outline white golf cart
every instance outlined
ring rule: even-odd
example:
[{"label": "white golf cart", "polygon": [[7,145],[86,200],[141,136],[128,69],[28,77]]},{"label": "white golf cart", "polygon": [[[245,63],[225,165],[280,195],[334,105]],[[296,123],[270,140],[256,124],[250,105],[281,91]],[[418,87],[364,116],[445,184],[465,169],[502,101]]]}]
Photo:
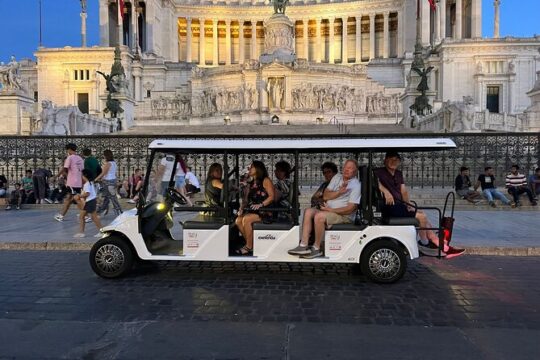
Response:
[{"label": "white golf cart", "polygon": [[[237,138],[233,139],[195,139],[155,140],[150,145],[151,152],[144,185],[137,207],[120,215],[110,224],[101,229],[103,237],[94,244],[90,253],[91,268],[101,277],[112,278],[124,275],[132,268],[135,260],[279,262],[342,263],[359,263],[363,274],[373,281],[391,283],[401,278],[406,270],[407,260],[418,258],[417,231],[418,223],[415,218],[382,218],[379,209],[380,196],[376,180],[372,173],[373,154],[391,150],[403,152],[449,150],[457,147],[452,140],[443,138],[386,139],[382,138],[343,138],[259,139]],[[325,232],[324,256],[314,259],[304,259],[287,254],[287,250],[298,245],[300,238],[299,173],[300,157],[309,154],[345,154],[350,156],[367,155],[368,163],[360,167],[358,176],[362,186],[362,195],[356,223],[335,225]],[[236,211],[239,206],[239,193],[228,190],[238,188],[240,176],[240,157],[251,159],[271,154],[276,158],[286,156],[293,163],[291,208],[266,208],[271,212],[286,212],[290,220],[254,223],[253,256],[239,256],[230,250],[239,233],[234,224]],[[221,207],[179,206],[186,203],[185,197],[174,189],[175,170],[178,166],[179,157],[188,155],[192,156],[205,155],[222,164],[224,177]],[[442,229],[443,215],[439,209],[431,208],[439,212],[439,239],[451,237],[451,229]],[[173,221],[173,211],[182,213],[186,217],[181,223]],[[172,231],[180,226],[181,230]]]}]

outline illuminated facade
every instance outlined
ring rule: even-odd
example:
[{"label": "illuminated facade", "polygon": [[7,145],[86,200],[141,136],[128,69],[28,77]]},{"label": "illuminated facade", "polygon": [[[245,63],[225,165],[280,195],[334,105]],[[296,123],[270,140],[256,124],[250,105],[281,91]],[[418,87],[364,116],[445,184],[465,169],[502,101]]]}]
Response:
[{"label": "illuminated facade", "polygon": [[[416,37],[416,0],[370,0],[348,1],[316,0],[291,0],[285,13],[292,24],[295,61],[263,63],[260,56],[265,54],[265,28],[274,11],[269,1],[251,0],[126,0],[120,17],[116,0],[99,0],[100,47],[86,48],[40,49],[36,52],[38,66],[26,69],[26,82],[39,100],[48,99],[59,105],[85,103],[89,113],[100,114],[104,107],[105,87],[94,71],[109,71],[114,47],[120,43],[131,96],[135,102],[134,117],[138,126],[221,123],[226,115],[234,122],[269,122],[274,115],[285,121],[304,123],[334,119],[346,123],[394,123],[408,117],[410,111],[398,101],[406,90]],[[435,111],[449,103],[463,101],[464,97],[472,98],[476,112],[520,114],[531,105],[527,92],[533,88],[536,71],[540,70],[540,37],[488,39],[481,38],[481,0],[440,0],[434,12],[427,1],[421,1],[421,39],[427,64],[434,67],[430,80],[431,99]]]}]

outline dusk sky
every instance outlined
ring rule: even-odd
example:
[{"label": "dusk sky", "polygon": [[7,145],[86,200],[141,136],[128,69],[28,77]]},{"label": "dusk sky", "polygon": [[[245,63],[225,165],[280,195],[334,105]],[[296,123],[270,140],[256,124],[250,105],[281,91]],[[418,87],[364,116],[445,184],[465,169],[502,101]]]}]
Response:
[{"label": "dusk sky", "polygon": [[[10,55],[15,55],[16,59],[27,58],[33,58],[33,54],[39,44],[39,21],[38,0],[0,0],[0,13],[4,16],[0,24],[0,61],[7,62]],[[42,0],[42,12],[43,46],[48,47],[80,46],[80,0]],[[540,11],[540,0],[501,0],[501,36],[532,36],[540,33],[540,22],[538,18]],[[99,40],[98,17],[98,0],[88,0],[88,19],[87,23],[88,33],[88,45],[98,45]],[[493,0],[483,0],[483,36],[488,37],[492,36],[493,30]]]}]

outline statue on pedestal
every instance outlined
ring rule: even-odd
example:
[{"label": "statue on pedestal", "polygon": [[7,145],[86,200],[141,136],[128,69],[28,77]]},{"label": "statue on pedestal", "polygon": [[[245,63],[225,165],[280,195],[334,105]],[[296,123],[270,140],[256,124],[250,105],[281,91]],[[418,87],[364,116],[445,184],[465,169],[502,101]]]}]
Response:
[{"label": "statue on pedestal", "polygon": [[427,98],[426,93],[429,89],[428,82],[428,76],[434,68],[430,67],[426,69],[412,66],[411,71],[415,72],[420,76],[420,80],[419,84],[416,89],[417,91],[421,92],[421,95],[416,97],[414,104],[410,106],[410,109],[415,111],[419,115],[426,115],[432,111],[432,107],[429,103],[429,99]]},{"label": "statue on pedestal", "polygon": [[23,90],[20,76],[18,72],[20,65],[16,60],[14,56],[11,56],[10,61],[7,65],[0,65],[0,79],[1,91],[12,91]]},{"label": "statue on pedestal", "polygon": [[105,79],[106,83],[107,96],[105,112],[106,113],[110,112],[112,118],[117,118],[119,113],[124,112],[118,99],[113,98],[113,95],[124,93],[126,89],[125,73],[121,61],[121,54],[118,45],[115,50],[115,60],[111,69],[111,73],[107,75],[100,71],[95,71]]}]

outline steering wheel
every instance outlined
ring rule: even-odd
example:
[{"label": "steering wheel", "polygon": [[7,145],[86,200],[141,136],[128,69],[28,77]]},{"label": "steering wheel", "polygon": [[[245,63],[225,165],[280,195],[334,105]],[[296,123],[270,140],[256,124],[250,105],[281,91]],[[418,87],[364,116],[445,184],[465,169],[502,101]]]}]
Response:
[{"label": "steering wheel", "polygon": [[184,205],[188,203],[188,201],[185,196],[180,193],[180,192],[173,188],[168,188],[166,192],[168,198],[169,198],[174,202],[179,204],[180,205]]}]

